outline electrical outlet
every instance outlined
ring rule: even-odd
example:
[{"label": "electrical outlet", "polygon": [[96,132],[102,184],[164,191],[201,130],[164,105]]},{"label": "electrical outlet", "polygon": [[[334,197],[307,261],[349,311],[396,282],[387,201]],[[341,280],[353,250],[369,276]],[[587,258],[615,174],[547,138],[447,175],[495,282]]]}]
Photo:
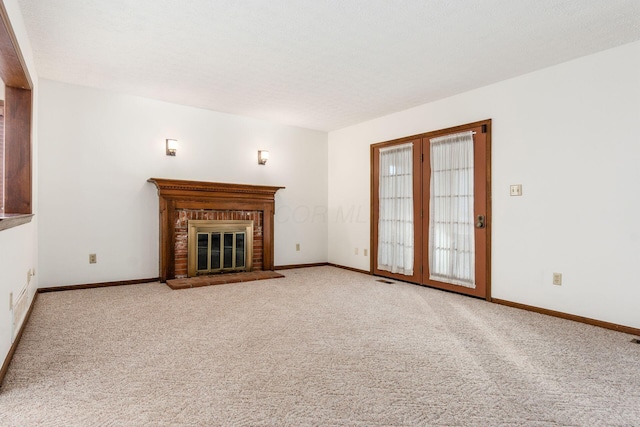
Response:
[{"label": "electrical outlet", "polygon": [[510,188],[510,196],[522,196],[522,186],[521,184],[517,184],[515,185],[511,185]]},{"label": "electrical outlet", "polygon": [[561,286],[562,284],[562,274],[560,273],[553,273],[553,285]]},{"label": "electrical outlet", "polygon": [[300,251],[300,245],[298,242],[296,245],[296,251]]},{"label": "electrical outlet", "polygon": [[366,249],[364,249],[364,256],[368,256],[368,250]]},{"label": "electrical outlet", "polygon": [[97,263],[97,255],[95,254],[89,254],[89,262],[90,264],[94,264]]},{"label": "electrical outlet", "polygon": [[356,246],[355,251],[355,255],[358,255],[358,249]]}]

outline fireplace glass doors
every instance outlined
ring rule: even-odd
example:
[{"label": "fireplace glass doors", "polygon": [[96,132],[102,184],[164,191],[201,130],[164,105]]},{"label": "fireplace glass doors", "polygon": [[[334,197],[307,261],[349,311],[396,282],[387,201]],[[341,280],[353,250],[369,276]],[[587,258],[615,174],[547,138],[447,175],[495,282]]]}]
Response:
[{"label": "fireplace glass doors", "polygon": [[197,237],[197,274],[212,273],[230,269],[235,270],[245,268],[245,246],[246,236],[245,232],[198,232]]},{"label": "fireplace glass doors", "polygon": [[192,220],[188,223],[188,277],[200,275],[236,271],[251,271],[253,228],[253,221],[218,221]]}]

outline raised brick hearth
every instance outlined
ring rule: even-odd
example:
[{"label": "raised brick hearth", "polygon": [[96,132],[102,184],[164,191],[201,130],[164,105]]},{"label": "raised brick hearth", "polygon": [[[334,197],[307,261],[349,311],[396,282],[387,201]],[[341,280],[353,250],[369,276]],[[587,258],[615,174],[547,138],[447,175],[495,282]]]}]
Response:
[{"label": "raised brick hearth", "polygon": [[273,252],[273,237],[275,194],[281,187],[190,181],[150,178],[149,182],[154,183],[158,189],[159,199],[160,229],[160,279],[163,283],[170,279],[187,277],[187,220],[252,220],[254,229],[253,248],[253,271],[272,270],[274,265]]},{"label": "raised brick hearth", "polygon": [[285,276],[274,271],[253,271],[251,272],[231,273],[197,277],[182,279],[171,279],[166,282],[169,287],[174,290],[216,285],[227,284],[232,283],[247,282],[285,277]]}]

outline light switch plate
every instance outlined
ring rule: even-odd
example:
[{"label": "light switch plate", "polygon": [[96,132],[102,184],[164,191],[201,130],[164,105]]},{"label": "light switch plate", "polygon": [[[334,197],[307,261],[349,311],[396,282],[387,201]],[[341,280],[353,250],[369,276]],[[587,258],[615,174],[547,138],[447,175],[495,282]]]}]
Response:
[{"label": "light switch plate", "polygon": [[515,185],[511,185],[510,188],[510,195],[513,196],[522,196],[522,184],[517,184]]}]

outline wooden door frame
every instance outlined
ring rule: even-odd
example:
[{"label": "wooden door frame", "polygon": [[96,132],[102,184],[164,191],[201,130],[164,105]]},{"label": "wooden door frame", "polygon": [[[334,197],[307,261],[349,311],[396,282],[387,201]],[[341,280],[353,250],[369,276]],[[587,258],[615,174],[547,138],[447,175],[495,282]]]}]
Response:
[{"label": "wooden door frame", "polygon": [[[414,216],[420,224],[420,237],[416,231],[416,242],[420,249],[416,249],[414,269],[414,276],[408,276],[379,271],[375,268],[377,259],[377,226],[378,214],[377,185],[379,172],[376,167],[377,163],[374,154],[380,148],[418,140],[419,144],[420,159],[422,156],[422,139],[435,137],[464,131],[476,127],[480,127],[486,131],[486,169],[487,173],[486,180],[486,237],[485,260],[486,286],[484,299],[491,302],[491,236],[492,232],[491,177],[491,152],[492,120],[488,119],[452,127],[373,144],[370,147],[370,169],[371,173],[370,182],[370,246],[371,250],[370,267],[370,274],[379,276],[392,278],[397,280],[429,286],[422,283],[422,255],[423,221],[424,215]],[[423,169],[421,161],[417,167],[414,163],[414,175],[418,175],[420,180],[419,189],[421,196],[423,179],[422,174]],[[420,206],[414,207],[414,212],[422,210],[422,200],[414,200],[414,204]],[[414,160],[416,155],[414,142]],[[414,196],[416,191],[414,178]],[[415,278],[418,273],[419,278]]]}]

